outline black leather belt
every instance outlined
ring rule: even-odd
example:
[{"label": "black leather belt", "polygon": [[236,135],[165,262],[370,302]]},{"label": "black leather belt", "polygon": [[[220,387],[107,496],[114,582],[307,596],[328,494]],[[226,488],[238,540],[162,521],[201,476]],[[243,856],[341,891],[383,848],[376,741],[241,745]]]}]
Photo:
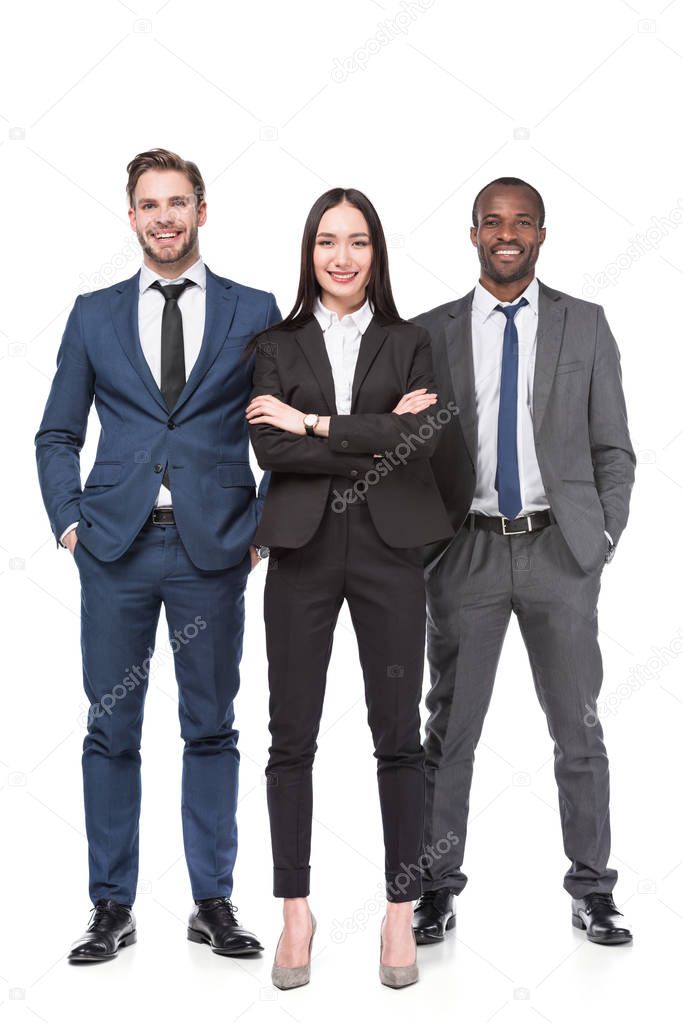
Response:
[{"label": "black leather belt", "polygon": [[549,509],[535,512],[510,520],[500,516],[489,516],[476,513],[470,513],[464,522],[469,530],[482,529],[499,533],[507,536],[520,535],[540,530],[557,521]]},{"label": "black leather belt", "polygon": [[175,518],[173,508],[169,507],[155,507],[147,521],[147,524],[160,525],[175,525]]}]

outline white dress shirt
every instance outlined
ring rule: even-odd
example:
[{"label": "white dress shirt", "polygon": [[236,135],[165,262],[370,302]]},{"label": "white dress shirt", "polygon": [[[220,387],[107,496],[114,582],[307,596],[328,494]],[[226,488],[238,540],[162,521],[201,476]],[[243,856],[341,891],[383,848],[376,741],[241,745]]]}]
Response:
[{"label": "white dress shirt", "polygon": [[518,338],[517,434],[517,454],[522,506],[520,515],[548,508],[549,503],[546,497],[535,450],[533,430],[533,407],[532,403],[538,317],[538,279],[534,279],[514,303],[500,301],[478,282],[475,288],[472,309],[472,339],[478,430],[478,443],[475,491],[471,511],[488,515],[500,516],[495,480],[497,463],[497,440],[503,344],[506,316],[495,308],[499,304],[504,306],[516,304],[523,296],[528,303],[514,315]]},{"label": "white dress shirt", "polygon": [[314,311],[315,316],[323,332],[326,349],[332,371],[335,393],[336,413],[343,415],[350,414],[354,374],[362,337],[374,314],[368,298],[358,310],[339,318],[337,313],[327,308],[318,297]]},{"label": "white dress shirt", "polygon": [[[186,379],[188,378],[200,351],[204,331],[206,296],[206,269],[201,257],[180,277],[171,280],[163,277],[142,263],[139,280],[138,321],[141,348],[157,385],[161,387],[161,324],[165,300],[161,292],[150,286],[158,279],[163,285],[181,283],[187,279],[194,281],[196,286],[187,288],[181,295],[178,301],[183,323],[184,354]],[[154,505],[167,507],[172,505],[171,492],[161,483]],[[60,538],[60,542],[68,532],[78,526],[77,521],[67,526]]]}]

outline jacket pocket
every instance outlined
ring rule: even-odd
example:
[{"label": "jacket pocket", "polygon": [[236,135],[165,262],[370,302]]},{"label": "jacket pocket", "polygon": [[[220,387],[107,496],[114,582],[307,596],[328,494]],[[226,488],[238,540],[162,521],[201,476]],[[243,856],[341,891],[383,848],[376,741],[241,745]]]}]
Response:
[{"label": "jacket pocket", "polygon": [[556,375],[561,375],[565,373],[575,372],[584,369],[584,362],[580,361],[574,361],[563,363],[558,363],[556,370]]},{"label": "jacket pocket", "polygon": [[120,462],[100,461],[96,461],[93,466],[88,476],[84,485],[85,487],[96,486],[105,486],[112,485],[118,482],[120,478],[122,466]]}]

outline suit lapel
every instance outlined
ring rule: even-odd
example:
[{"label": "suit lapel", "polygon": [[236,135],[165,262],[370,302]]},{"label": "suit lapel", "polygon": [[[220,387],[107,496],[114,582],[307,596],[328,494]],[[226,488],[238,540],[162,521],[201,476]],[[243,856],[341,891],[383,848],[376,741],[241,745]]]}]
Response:
[{"label": "suit lapel", "polygon": [[332,415],[336,413],[335,392],[331,367],[325,346],[323,331],[314,315],[295,331],[295,337],[307,360],[321,390],[326,406],[325,413]]},{"label": "suit lapel", "polygon": [[237,300],[231,283],[215,275],[206,267],[206,300],[204,333],[199,354],[196,361],[172,411],[175,412],[188,400],[210,368],[222,347],[229,332],[236,309]]},{"label": "suit lapel", "polygon": [[140,342],[138,316],[139,284],[140,271],[132,277],[116,286],[111,299],[111,310],[114,326],[118,339],[125,354],[152,397],[164,411],[168,411],[163,397],[144,356]]},{"label": "suit lapel", "polygon": [[351,414],[355,411],[360,388],[373,362],[387,337],[387,327],[383,325],[373,316],[361,339],[352,387]]},{"label": "suit lapel", "polygon": [[547,287],[539,281],[539,316],[537,332],[533,393],[534,432],[537,436],[541,425],[554,379],[558,359],[563,337],[566,308],[559,293]]},{"label": "suit lapel", "polygon": [[446,352],[453,390],[459,410],[460,420],[466,444],[472,463],[476,468],[478,437],[476,403],[472,342],[471,314],[474,289],[457,303],[455,308],[448,313],[449,319],[445,326],[445,336]]}]

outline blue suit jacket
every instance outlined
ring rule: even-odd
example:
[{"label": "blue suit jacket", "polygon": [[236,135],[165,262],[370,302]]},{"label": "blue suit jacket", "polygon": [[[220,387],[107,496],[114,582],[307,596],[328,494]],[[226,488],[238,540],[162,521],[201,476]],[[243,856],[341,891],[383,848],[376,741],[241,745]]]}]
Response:
[{"label": "blue suit jacket", "polygon": [[[250,465],[245,409],[249,399],[253,360],[243,361],[242,352],[253,335],[281,319],[274,296],[214,275],[207,267],[205,329],[199,356],[173,409],[168,409],[141,349],[138,327],[139,272],[122,283],[78,297],[69,317],[57,358],[57,369],[35,443],[41,490],[53,532],[58,539],[69,524],[79,519],[78,538],[101,561],[116,561],[128,548],[153,509],[164,468],[168,465],[176,522],[183,542],[194,564],[203,570],[222,569],[241,562],[254,536],[267,483],[265,477],[258,498]],[[85,439],[88,416],[94,398],[101,428],[95,463],[82,488],[79,455]]]}]

